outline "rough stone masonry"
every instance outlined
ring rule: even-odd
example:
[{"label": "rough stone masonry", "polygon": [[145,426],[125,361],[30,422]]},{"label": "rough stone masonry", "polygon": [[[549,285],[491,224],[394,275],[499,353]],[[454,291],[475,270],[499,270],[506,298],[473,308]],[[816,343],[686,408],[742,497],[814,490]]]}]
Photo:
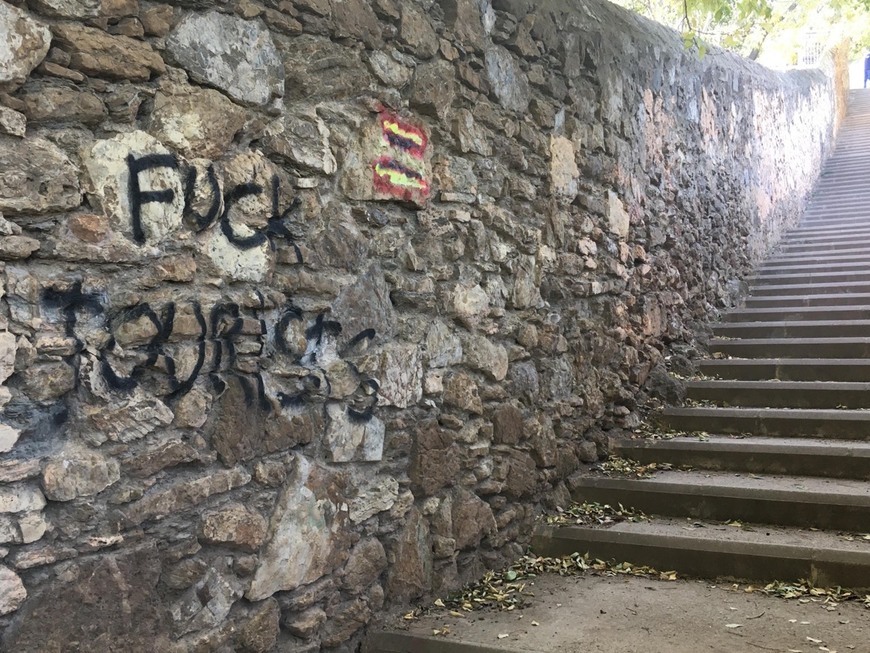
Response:
[{"label": "rough stone masonry", "polygon": [[599,0],[187,0],[169,4],[137,0],[0,0],[0,605],[1,649],[18,653],[352,650],[369,621],[422,597],[446,592],[520,552],[542,507],[567,501],[566,478],[604,453],[609,430],[634,427],[666,355],[691,341],[695,326],[735,300],[741,278],[799,214],[830,144],[835,110],[834,86],[820,71],[778,75],[717,50],[699,60],[675,34]]}]

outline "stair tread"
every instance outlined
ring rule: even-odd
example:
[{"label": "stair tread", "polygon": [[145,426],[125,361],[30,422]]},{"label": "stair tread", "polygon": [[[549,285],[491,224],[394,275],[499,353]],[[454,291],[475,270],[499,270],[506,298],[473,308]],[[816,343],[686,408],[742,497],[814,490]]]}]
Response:
[{"label": "stair tread", "polygon": [[858,456],[870,458],[870,442],[856,441],[832,441],[821,438],[807,438],[798,440],[773,436],[765,437],[717,435],[713,434],[700,439],[696,436],[680,436],[664,439],[648,439],[644,438],[619,440],[617,445],[620,450],[637,448],[662,450],[727,451],[750,451],[783,454],[807,454],[846,457]]},{"label": "stair tread", "polygon": [[[567,526],[555,527],[564,534],[570,535],[572,531],[576,534],[592,533],[603,539],[637,536],[660,539],[676,539],[681,541],[682,548],[702,547],[732,550],[750,546],[758,549],[760,554],[775,557],[784,553],[794,556],[805,556],[815,559],[847,556],[870,566],[870,542],[859,538],[851,541],[835,532],[764,525],[752,525],[747,528],[742,528],[698,520],[681,518],[654,517],[646,520],[620,522],[606,528],[582,526]],[[703,523],[704,527],[692,527],[694,522]]]},{"label": "stair tread", "polygon": [[870,422],[870,410],[852,409],[810,409],[774,408],[690,407],[668,407],[663,410],[664,415],[684,416],[695,415],[714,415],[721,418],[728,417],[732,418],[749,417],[759,418],[770,417],[799,420],[812,419],[823,419],[831,421],[865,421]]},{"label": "stair tread", "polygon": [[[857,603],[840,603],[835,611],[821,610],[817,602],[786,601],[757,592],[734,591],[729,585],[719,586],[682,578],[670,581],[623,575],[613,576],[591,573],[577,577],[546,573],[527,580],[530,597],[523,609],[450,614],[447,610],[432,610],[408,621],[399,615],[387,619],[384,629],[370,631],[364,653],[636,653],[643,651],[654,653],[728,653],[765,650],[775,643],[777,651],[796,650],[809,651],[806,636],[824,641],[829,650],[864,652],[859,648],[867,641],[866,610]],[[741,623],[740,629],[725,628],[728,623]]]},{"label": "stair tread", "polygon": [[[575,482],[577,487],[594,487],[614,490],[625,489],[682,494],[755,498],[772,501],[799,501],[810,503],[839,504],[864,507],[870,510],[870,493],[867,482],[857,480],[775,475],[741,474],[730,472],[672,470],[658,472],[648,478],[629,478],[594,475],[576,477]],[[866,547],[870,553],[870,541]]]},{"label": "stair tread", "polygon": [[769,390],[790,390],[801,391],[808,390],[828,392],[859,391],[865,391],[870,392],[870,382],[805,381],[754,380],[714,379],[689,380],[685,385],[690,388],[732,388],[756,390],[762,391]]}]

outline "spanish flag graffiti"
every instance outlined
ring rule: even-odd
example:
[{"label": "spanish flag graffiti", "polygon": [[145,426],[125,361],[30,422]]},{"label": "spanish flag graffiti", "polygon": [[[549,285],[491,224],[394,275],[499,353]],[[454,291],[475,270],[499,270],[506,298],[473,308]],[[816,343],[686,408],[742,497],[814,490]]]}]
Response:
[{"label": "spanish flag graffiti", "polygon": [[428,143],[428,138],[423,130],[400,119],[390,113],[381,113],[380,119],[383,137],[391,152],[380,157],[372,163],[374,187],[377,191],[405,200],[422,199],[428,197],[430,189],[428,181],[424,177],[425,169],[423,161]]}]

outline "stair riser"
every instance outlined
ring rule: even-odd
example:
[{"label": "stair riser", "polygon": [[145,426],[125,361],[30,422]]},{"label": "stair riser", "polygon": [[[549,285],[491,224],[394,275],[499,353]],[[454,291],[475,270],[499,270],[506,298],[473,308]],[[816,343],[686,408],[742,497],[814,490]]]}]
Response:
[{"label": "stair riser", "polygon": [[849,440],[870,441],[870,425],[861,421],[833,421],[822,419],[792,419],[780,417],[721,417],[706,415],[663,415],[658,418],[664,428],[681,432],[702,432],[724,434],[751,434],[756,436],[799,437],[820,437],[838,440]]},{"label": "stair riser", "polygon": [[840,343],[780,343],[772,342],[748,343],[736,340],[711,344],[711,351],[723,353],[729,356],[740,358],[848,358],[864,359],[870,358],[870,343],[854,343],[850,342]]},{"label": "stair riser", "polygon": [[808,255],[804,253],[792,255],[777,255],[766,260],[761,269],[780,266],[787,266],[794,271],[803,270],[808,267],[819,267],[829,270],[829,266],[846,264],[861,265],[870,268],[870,255],[861,252],[848,253],[844,252],[834,256],[820,256]]},{"label": "stair riser", "polygon": [[837,297],[854,293],[866,294],[870,293],[870,282],[816,282],[818,283],[755,285],[751,286],[749,292],[753,297],[760,298],[774,296],[779,297],[797,295],[795,296],[818,295],[831,295]]},{"label": "stair riser", "polygon": [[835,308],[831,307],[820,311],[808,311],[804,309],[799,309],[780,311],[759,311],[747,312],[735,311],[722,316],[726,324],[737,324],[766,321],[802,321],[831,320],[870,320],[870,308]]},{"label": "stair riser", "polygon": [[796,272],[788,273],[764,273],[748,278],[746,282],[753,286],[760,287],[771,285],[787,285],[828,284],[848,282],[849,283],[864,282],[870,284],[870,271],[849,271],[837,273],[811,273],[801,274]]},{"label": "stair riser", "polygon": [[748,297],[745,302],[745,308],[773,308],[804,307],[841,306],[862,306],[867,304],[870,295],[863,293],[837,295],[833,294],[825,295],[805,295],[754,297]]},{"label": "stair riser", "polygon": [[721,365],[714,361],[705,361],[700,363],[700,369],[703,375],[722,379],[745,380],[761,380],[778,379],[784,381],[826,381],[849,382],[870,382],[870,364],[865,366],[853,365],[830,365],[806,366],[772,365],[768,364],[754,365],[749,362],[744,365]]},{"label": "stair riser", "polygon": [[590,502],[614,505],[618,503],[653,515],[723,521],[738,519],[742,522],[808,528],[843,530],[853,532],[870,531],[870,507],[773,499],[766,497],[764,492],[758,492],[753,496],[719,496],[714,494],[698,495],[656,491],[655,484],[638,483],[635,489],[623,489],[584,487],[575,489],[571,497],[579,503]]},{"label": "stair riser", "polygon": [[705,388],[689,387],[687,391],[688,398],[698,401],[709,401],[721,406],[744,407],[793,408],[820,409],[834,409],[840,407],[851,409],[863,409],[870,408],[870,392],[857,390],[838,391],[789,389],[785,390],[773,388],[763,390],[735,388]]},{"label": "stair riser", "polygon": [[446,640],[443,636],[430,638],[407,633],[381,631],[369,634],[363,644],[362,653],[512,653],[510,649],[481,645],[467,642]]},{"label": "stair riser", "polygon": [[870,325],[844,323],[835,325],[793,324],[786,326],[757,326],[750,323],[742,324],[731,323],[714,326],[714,333],[718,336],[733,338],[813,338],[866,337],[870,336]]},{"label": "stair riser", "polygon": [[723,546],[718,550],[702,550],[686,548],[688,544],[673,541],[674,538],[649,538],[619,539],[614,533],[609,539],[587,538],[571,535],[568,529],[540,532],[533,538],[532,548],[538,555],[563,556],[577,552],[588,553],[594,558],[629,562],[636,565],[646,565],[661,570],[674,570],[683,575],[707,578],[724,578],[753,581],[794,580],[804,578],[821,587],[848,587],[858,590],[870,588],[870,564],[856,564],[848,560],[817,560],[779,556],[760,547],[733,547]]},{"label": "stair riser", "polygon": [[618,445],[610,449],[614,454],[643,464],[658,463],[669,463],[676,466],[715,471],[729,471],[760,474],[797,475],[843,479],[870,480],[870,461],[869,457],[832,456],[816,453],[793,453],[748,451],[694,450],[657,450],[651,447],[639,447],[628,445]]}]

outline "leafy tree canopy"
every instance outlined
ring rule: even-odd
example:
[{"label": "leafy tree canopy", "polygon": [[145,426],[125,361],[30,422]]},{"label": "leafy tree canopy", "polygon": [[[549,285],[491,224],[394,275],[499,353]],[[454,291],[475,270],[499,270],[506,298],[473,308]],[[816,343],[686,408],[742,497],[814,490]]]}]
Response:
[{"label": "leafy tree canopy", "polygon": [[702,55],[709,43],[733,50],[748,58],[779,61],[786,64],[797,64],[800,51],[812,45],[826,49],[848,38],[856,52],[866,49],[870,44],[870,0],[613,0],[619,4],[659,22],[670,26],[682,33],[687,46],[695,45]]}]

